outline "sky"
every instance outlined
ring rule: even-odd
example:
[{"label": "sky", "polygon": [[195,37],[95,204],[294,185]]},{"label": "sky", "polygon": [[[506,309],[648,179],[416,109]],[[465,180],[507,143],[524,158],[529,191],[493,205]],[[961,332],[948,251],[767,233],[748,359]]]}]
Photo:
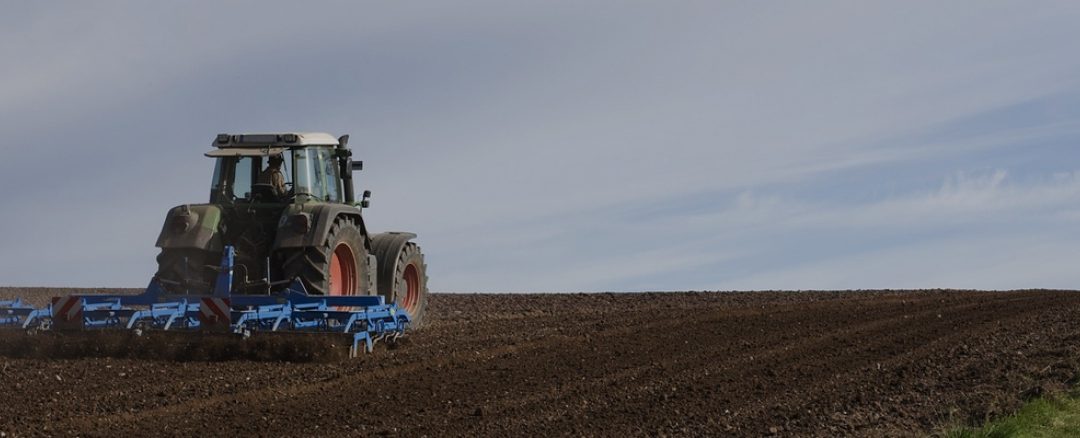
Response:
[{"label": "sky", "polygon": [[1067,1],[633,1],[583,0],[355,2],[18,2],[0,14],[0,183],[8,198],[0,207],[0,283],[19,286],[143,286],[156,268],[154,242],[170,206],[207,201],[213,162],[203,156],[217,133],[313,131],[350,135],[355,155],[366,162],[357,185],[374,193],[366,218],[369,229],[416,231],[428,262],[431,290],[443,292],[515,292],[915,288],[1077,288],[1080,284],[1080,80],[1080,3]]}]

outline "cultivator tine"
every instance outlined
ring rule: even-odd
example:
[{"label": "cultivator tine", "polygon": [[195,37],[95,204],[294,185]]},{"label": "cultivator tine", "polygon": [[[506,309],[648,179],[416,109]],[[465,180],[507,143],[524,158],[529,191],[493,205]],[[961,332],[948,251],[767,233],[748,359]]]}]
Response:
[{"label": "cultivator tine", "polygon": [[349,358],[354,358],[359,356],[358,345],[363,340],[365,347],[365,352],[369,353],[373,351],[373,341],[370,335],[366,332],[358,332],[354,337],[353,343],[350,350]]},{"label": "cultivator tine", "polygon": [[0,301],[0,327],[16,327],[25,328],[29,326],[30,322],[38,318],[41,312],[19,299],[7,300]]},{"label": "cultivator tine", "polygon": [[[39,329],[44,330],[49,330],[52,325],[52,311],[51,307],[46,307],[48,308],[34,310],[27,315],[22,325],[22,329],[27,330]],[[32,327],[36,322],[37,326],[32,328]]]},{"label": "cultivator tine", "polygon": [[154,329],[169,330],[175,326],[181,328],[191,328],[197,326],[199,322],[189,315],[198,311],[198,304],[191,304],[188,300],[184,299],[173,302],[151,304],[149,309],[141,310],[133,312],[126,323],[126,328],[130,330]]}]

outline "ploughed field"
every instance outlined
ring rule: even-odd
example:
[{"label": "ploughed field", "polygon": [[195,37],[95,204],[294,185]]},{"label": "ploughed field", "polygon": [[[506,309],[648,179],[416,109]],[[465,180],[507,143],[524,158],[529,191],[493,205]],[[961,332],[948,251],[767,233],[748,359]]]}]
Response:
[{"label": "ploughed field", "polygon": [[[6,398],[0,405],[0,430],[9,436],[70,434],[105,436],[136,435],[322,435],[340,433],[363,435],[728,435],[904,435],[934,433],[952,426],[977,423],[1015,409],[1027,398],[1067,388],[1076,381],[1080,351],[1080,293],[1048,291],[998,292],[919,291],[915,292],[864,291],[856,292],[799,292],[501,295],[432,295],[429,324],[392,349],[378,344],[375,352],[355,360],[317,363],[163,361],[107,358],[62,359],[0,358],[0,383]],[[43,300],[57,291],[1,289],[0,297],[28,293]]]}]

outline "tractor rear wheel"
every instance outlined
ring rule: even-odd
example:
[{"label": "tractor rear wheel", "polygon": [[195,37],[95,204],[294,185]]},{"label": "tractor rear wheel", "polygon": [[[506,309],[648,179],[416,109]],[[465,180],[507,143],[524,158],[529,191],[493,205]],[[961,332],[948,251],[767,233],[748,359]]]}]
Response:
[{"label": "tractor rear wheel", "polygon": [[322,245],[291,251],[284,256],[282,271],[286,278],[299,278],[310,295],[364,295],[367,282],[367,260],[368,250],[362,232],[354,221],[346,217],[340,217],[335,221]]},{"label": "tractor rear wheel", "polygon": [[409,313],[414,327],[422,326],[427,303],[428,293],[426,267],[423,256],[418,245],[409,241],[402,246],[393,244],[393,235],[379,234],[372,239],[379,266],[378,287],[379,294],[384,296],[387,302],[394,302]]}]

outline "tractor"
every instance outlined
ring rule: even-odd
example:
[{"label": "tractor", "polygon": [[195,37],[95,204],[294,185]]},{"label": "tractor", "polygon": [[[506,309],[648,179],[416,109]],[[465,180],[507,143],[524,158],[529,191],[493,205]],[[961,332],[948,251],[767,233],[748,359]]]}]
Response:
[{"label": "tractor", "polygon": [[[361,212],[370,205],[370,191],[365,190],[357,200],[352,173],[362,170],[363,161],[353,161],[347,135],[338,138],[324,133],[279,133],[275,134],[219,134],[213,142],[213,150],[205,154],[216,161],[208,204],[186,204],[170,209],[156,243],[160,251],[155,279],[166,293],[176,295],[212,290],[220,277],[222,252],[228,247],[235,255],[231,292],[237,295],[271,295],[299,281],[311,296],[353,296],[378,295],[408,312],[415,327],[421,324],[427,303],[427,277],[424,257],[410,232],[369,233]],[[277,178],[266,177],[277,172]]]}]

